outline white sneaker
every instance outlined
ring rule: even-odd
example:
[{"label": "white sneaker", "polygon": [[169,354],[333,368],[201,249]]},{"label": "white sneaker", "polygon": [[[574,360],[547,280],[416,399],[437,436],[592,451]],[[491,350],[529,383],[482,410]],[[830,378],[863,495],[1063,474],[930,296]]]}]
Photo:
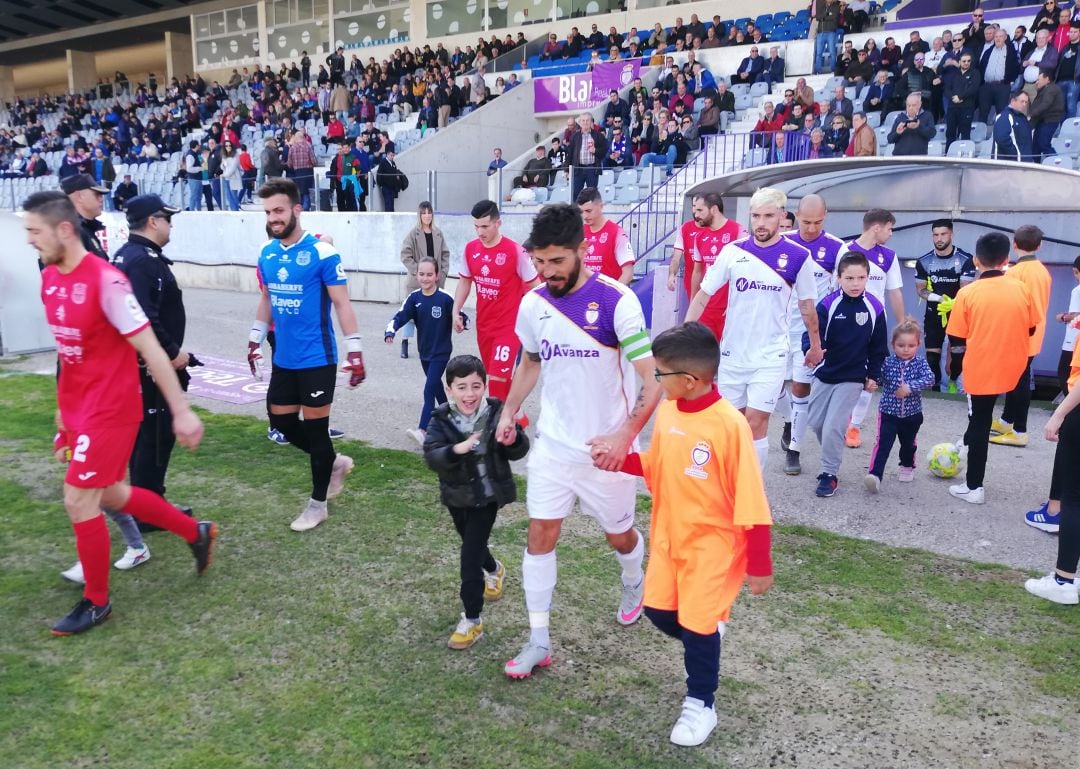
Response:
[{"label": "white sneaker", "polygon": [[529,641],[523,647],[517,656],[506,663],[504,667],[504,672],[508,677],[516,679],[523,679],[531,676],[536,667],[548,667],[551,663],[550,651],[546,648],[536,645]]},{"label": "white sneaker", "polygon": [[290,524],[290,528],[294,531],[301,532],[315,528],[328,518],[328,513],[326,503],[320,503],[313,500],[309,500],[308,505],[298,518],[297,518]]},{"label": "white sneaker", "polygon": [[1055,578],[1055,574],[1052,573],[1037,579],[1028,579],[1025,583],[1025,589],[1033,595],[1064,605],[1075,605],[1080,604],[1080,590],[1075,582],[1071,584],[1059,584]]},{"label": "white sneaker", "polygon": [[956,498],[961,499],[971,504],[984,504],[985,500],[984,487],[979,487],[975,489],[969,489],[966,484],[957,484],[949,487],[949,493]]},{"label": "white sneaker", "polygon": [[71,568],[61,572],[61,577],[65,580],[76,584],[83,585],[85,584],[85,578],[81,561],[74,564]]},{"label": "white sneaker", "polygon": [[621,625],[628,626],[637,622],[643,612],[644,576],[637,585],[631,587],[623,586],[620,604],[616,619]]},{"label": "white sneaker", "polygon": [[717,722],[715,707],[705,707],[703,701],[690,697],[686,697],[683,702],[682,711],[670,734],[670,741],[676,745],[685,746],[697,746],[703,744],[715,727]]},{"label": "white sneaker", "polygon": [[881,479],[872,473],[868,473],[865,477],[864,481],[864,485],[867,491],[874,494],[880,493]]},{"label": "white sneaker", "polygon": [[407,434],[417,442],[422,449],[426,438],[426,432],[418,428],[408,429]]},{"label": "white sneaker", "polygon": [[348,456],[341,454],[337,454],[334,462],[330,481],[327,492],[327,499],[338,497],[343,490],[346,477],[351,473],[354,468],[354,461]]},{"label": "white sneaker", "polygon": [[114,563],[114,567],[121,570],[128,570],[149,560],[150,554],[149,548],[145,544],[140,548],[127,548],[123,557]]}]

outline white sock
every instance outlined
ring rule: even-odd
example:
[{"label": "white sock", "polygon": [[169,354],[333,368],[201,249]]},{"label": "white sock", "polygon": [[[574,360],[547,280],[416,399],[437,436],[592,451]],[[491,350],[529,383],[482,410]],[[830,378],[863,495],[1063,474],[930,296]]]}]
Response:
[{"label": "white sock", "polygon": [[616,557],[622,568],[621,580],[623,585],[627,587],[635,587],[640,584],[643,577],[642,565],[644,554],[644,541],[641,532],[635,528],[634,531],[637,536],[637,541],[632,551],[625,554],[615,551]]},{"label": "white sock", "polygon": [[754,447],[758,458],[760,468],[764,472],[767,459],[769,446],[767,437],[753,440]]},{"label": "white sock", "polygon": [[850,423],[854,426],[859,427],[865,419],[871,403],[872,398],[872,394],[864,389],[860,394],[857,404],[852,411]]},{"label": "white sock", "polygon": [[792,397],[789,392],[788,386],[785,384],[778,397],[776,403],[773,413],[782,417],[784,422],[792,422]]},{"label": "white sock", "polygon": [[545,648],[550,648],[550,640],[548,628],[552,596],[557,580],[557,561],[555,551],[540,555],[530,554],[526,548],[522,563],[522,571],[523,585],[529,617],[531,642]]},{"label": "white sock", "polygon": [[790,442],[790,449],[797,452],[802,439],[805,433],[808,410],[809,397],[799,398],[793,395],[791,399],[792,405],[792,426]]}]

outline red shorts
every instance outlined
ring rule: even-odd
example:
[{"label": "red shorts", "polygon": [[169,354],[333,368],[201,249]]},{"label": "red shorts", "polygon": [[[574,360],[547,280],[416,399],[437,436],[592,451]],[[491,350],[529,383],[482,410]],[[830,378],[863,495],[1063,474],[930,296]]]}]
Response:
[{"label": "red shorts", "polygon": [[487,372],[488,378],[500,379],[507,381],[511,380],[513,372],[521,346],[520,341],[513,329],[495,334],[485,335],[478,334],[478,345],[481,359]]},{"label": "red shorts", "polygon": [[720,342],[726,318],[726,313],[728,301],[728,287],[726,283],[717,293],[711,296],[707,305],[699,320],[711,330]]},{"label": "red shorts", "polygon": [[105,488],[124,480],[139,428],[139,422],[126,425],[99,427],[89,427],[80,431],[68,431],[67,436],[71,454],[65,478],[66,483],[76,487],[90,489]]}]

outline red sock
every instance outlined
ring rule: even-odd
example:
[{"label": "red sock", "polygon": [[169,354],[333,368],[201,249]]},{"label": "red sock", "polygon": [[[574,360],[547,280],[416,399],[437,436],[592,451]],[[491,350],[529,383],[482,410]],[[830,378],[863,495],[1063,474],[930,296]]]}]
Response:
[{"label": "red sock", "polygon": [[76,547],[83,570],[85,581],[84,596],[98,606],[108,603],[108,585],[110,550],[110,537],[104,515],[99,514],[94,518],[73,524],[76,541]]},{"label": "red sock", "polygon": [[510,390],[511,382],[507,380],[503,380],[489,379],[488,386],[490,396],[497,398],[505,403]]},{"label": "red sock", "polygon": [[156,493],[140,487],[132,487],[128,503],[120,511],[131,515],[138,520],[154,525],[178,535],[190,543],[195,542],[198,537],[197,521],[183,514],[174,506]]}]

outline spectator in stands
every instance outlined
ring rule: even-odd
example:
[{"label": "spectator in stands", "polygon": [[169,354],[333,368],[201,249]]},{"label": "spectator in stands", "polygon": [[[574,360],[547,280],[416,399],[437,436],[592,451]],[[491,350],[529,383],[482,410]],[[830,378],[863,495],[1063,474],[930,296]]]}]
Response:
[{"label": "spectator in stands", "polygon": [[677,16],[670,32],[669,43],[674,43],[675,40],[681,39],[685,39],[686,35],[688,31],[681,16]]},{"label": "spectator in stands", "polygon": [[1027,28],[1022,25],[1020,25],[1015,28],[1012,44],[1020,62],[1025,61],[1034,47],[1034,42],[1027,37]]},{"label": "spectator in stands", "polygon": [[668,34],[658,21],[654,26],[647,43],[648,48],[661,49],[666,48],[668,43]]},{"label": "spectator in stands", "polygon": [[353,155],[348,144],[340,144],[337,155],[331,160],[327,175],[331,188],[335,194],[338,211],[356,211],[358,207],[358,193],[359,181],[355,175],[360,164]]},{"label": "spectator in stands", "polygon": [[978,113],[980,121],[990,123],[990,110],[993,109],[995,117],[1003,111],[1007,105],[1012,87],[1020,75],[1020,63],[1004,29],[995,30],[994,44],[984,50],[978,67],[982,80],[978,97]]},{"label": "spectator in stands", "polygon": [[679,124],[679,131],[687,147],[688,152],[700,149],[701,145],[701,141],[699,132],[694,120],[693,116],[688,114],[681,117]]},{"label": "spectator in stands", "polygon": [[[978,69],[972,66],[972,54],[964,52],[960,60],[960,71],[949,83],[943,95],[949,104],[946,133],[946,151],[956,139],[970,140],[971,126],[978,100],[982,80]],[[1007,52],[1007,48],[1002,50]]]},{"label": "spectator in stands", "polygon": [[[629,50],[632,43],[640,45],[640,40],[637,27],[632,26],[622,42],[621,48]],[[631,53],[631,58],[634,58]]]},{"label": "spectator in stands", "polygon": [[852,128],[852,135],[844,154],[849,157],[872,157],[877,155],[877,141],[875,132],[868,123],[864,112],[859,111],[853,113]]},{"label": "spectator in stands", "polygon": [[721,47],[722,43],[721,39],[717,35],[717,31],[715,26],[710,26],[706,32],[705,36],[697,47],[700,50],[706,50]]},{"label": "spectator in stands", "polygon": [[394,151],[388,151],[379,161],[376,176],[376,182],[379,187],[383,203],[383,210],[387,212],[394,212],[394,202],[399,193],[407,189],[408,185],[408,180],[405,174],[396,166],[395,155]]},{"label": "spectator in stands", "polygon": [[624,40],[623,36],[620,34],[615,26],[610,26],[606,40],[606,44],[609,50],[614,47],[617,51],[622,47]]},{"label": "spectator in stands", "polygon": [[565,171],[568,165],[566,149],[559,137],[556,137],[551,140],[551,146],[547,156],[552,168],[552,172],[549,183],[553,184],[557,173],[561,171]]},{"label": "spectator in stands", "polygon": [[775,110],[773,102],[767,99],[762,102],[762,110],[754,128],[754,135],[751,139],[751,146],[771,146],[772,137],[781,130],[785,118]]},{"label": "spectator in stands", "polygon": [[755,45],[762,45],[768,42],[767,36],[759,29],[755,27],[752,31],[748,29],[747,35],[749,42]]},{"label": "spectator in stands", "polygon": [[621,168],[633,165],[634,159],[632,151],[632,144],[621,126],[616,126],[613,130],[609,142],[608,149],[601,166],[607,168]]},{"label": "spectator in stands", "polygon": [[867,52],[867,60],[876,71],[880,66],[880,50],[877,46],[875,39],[871,37],[867,39],[862,48]]},{"label": "spectator in stands", "polygon": [[628,126],[630,121],[630,108],[628,103],[624,100],[620,98],[617,90],[613,89],[609,91],[608,100],[606,104],[602,119],[602,125],[609,134],[615,123],[615,118],[620,118],[623,126]]},{"label": "spectator in stands", "polygon": [[609,62],[617,62],[621,59],[621,55],[620,48],[614,45],[609,47],[609,53],[608,58],[603,61]]},{"label": "spectator in stands", "polygon": [[911,93],[905,99],[905,111],[896,118],[892,128],[888,135],[888,141],[894,145],[893,156],[927,156],[929,142],[936,134],[936,128],[931,114],[922,107],[922,99],[919,93]]},{"label": "spectator in stands", "polygon": [[599,31],[596,24],[592,24],[590,34],[586,41],[586,47],[592,49],[604,49],[607,47],[605,35]]},{"label": "spectator in stands", "polygon": [[811,160],[829,158],[834,154],[831,148],[824,140],[824,133],[821,128],[814,128],[810,134],[810,140],[806,150],[806,159]]},{"label": "spectator in stands", "polygon": [[211,193],[216,207],[220,208],[222,200],[221,194],[220,179],[222,172],[222,163],[221,148],[214,138],[208,138],[206,148],[208,150],[207,161],[207,170],[211,184]]},{"label": "spectator in stands", "polygon": [[926,54],[930,50],[930,46],[926,41],[921,38],[921,33],[917,30],[913,30],[909,36],[909,41],[904,47],[902,53],[902,58],[904,62],[911,62],[918,53]]},{"label": "spectator in stands", "polygon": [[1058,25],[1059,9],[1056,0],[1046,0],[1035,16],[1030,28],[1032,33],[1037,36],[1040,31],[1046,31],[1048,34],[1053,32]]},{"label": "spectator in stands", "polygon": [[1033,128],[1033,155],[1037,162],[1056,153],[1051,144],[1052,139],[1065,116],[1065,100],[1061,89],[1054,80],[1054,68],[1041,68],[1036,83],[1036,95],[1029,108],[1029,118]]},{"label": "spectator in stands", "polygon": [[583,51],[584,41],[577,28],[573,27],[567,37],[565,45],[562,48],[561,54],[563,59],[577,59]]},{"label": "spectator in stands", "polygon": [[856,54],[851,40],[844,40],[842,48],[837,56],[833,72],[834,76],[842,76],[850,65],[856,60]]},{"label": "spectator in stands", "polygon": [[797,135],[792,132],[778,131],[773,135],[771,144],[767,156],[767,164],[776,164],[804,159],[804,157],[797,152],[797,148],[789,145],[788,137]]},{"label": "spectator in stands", "polygon": [[1059,53],[1059,61],[1055,73],[1055,81],[1062,90],[1065,100],[1065,117],[1075,117],[1077,113],[1077,105],[1080,98],[1080,67],[1077,67],[1077,60],[1080,55],[1080,25],[1069,25],[1069,44]]},{"label": "spectator in stands", "polygon": [[856,88],[856,98],[866,89],[873,79],[874,75],[872,66],[868,62],[867,54],[865,50],[858,50],[856,53],[856,59],[847,69],[843,74],[847,86]]},{"label": "spectator in stands", "polygon": [[222,183],[228,210],[233,211],[239,210],[240,197],[243,190],[243,172],[240,166],[239,151],[230,141],[226,141],[222,150]]},{"label": "spectator in stands", "polygon": [[513,179],[513,188],[548,187],[552,180],[552,164],[543,146],[536,146],[534,157],[529,159],[524,166],[522,174]]},{"label": "spectator in stands", "polygon": [[848,10],[851,12],[852,20],[847,32],[854,33],[862,33],[869,22],[869,13],[870,7],[869,0],[851,0],[848,4]]},{"label": "spectator in stands", "polygon": [[314,185],[314,169],[318,165],[318,161],[303,129],[298,129],[287,145],[287,155],[285,163],[288,170],[288,175],[296,184],[300,192],[302,210],[310,210]]},{"label": "spectator in stands", "polygon": [[86,168],[86,158],[73,146],[69,146],[65,148],[65,155],[62,159],[58,172],[58,176],[61,181],[67,178],[84,172]]},{"label": "spectator in stands", "polygon": [[724,120],[725,125],[723,129],[721,127],[722,116],[719,108],[714,102],[714,98],[707,95],[704,99],[704,105],[699,115],[698,124],[698,133],[702,136],[717,134],[726,129],[726,120]]},{"label": "spectator in stands", "polygon": [[842,115],[835,115],[828,120],[828,127],[823,134],[823,141],[828,147],[833,156],[844,155],[850,140],[850,132],[847,121]]},{"label": "spectator in stands", "polygon": [[646,112],[639,123],[632,128],[631,135],[631,146],[635,164],[640,164],[642,156],[652,151],[658,136],[658,132],[652,112]]},{"label": "spectator in stands", "polygon": [[993,127],[993,135],[997,158],[1030,162],[1036,161],[1033,150],[1031,126],[1027,116],[1030,102],[1028,94],[1021,89],[1012,94],[1008,107],[997,118]]},{"label": "spectator in stands", "polygon": [[571,197],[575,198],[582,188],[586,186],[594,187],[598,184],[600,165],[607,152],[607,141],[605,135],[594,123],[591,113],[582,113],[578,119],[579,130],[571,137],[567,151],[567,161],[573,169],[571,191]]},{"label": "spectator in stands", "polygon": [[329,82],[335,85],[339,83],[344,83],[344,75],[346,67],[346,62],[344,54],[344,47],[338,46],[336,51],[327,56],[325,60],[330,69],[330,75]]},{"label": "spectator in stands", "polygon": [[941,83],[935,72],[925,67],[925,54],[919,53],[914,56],[911,67],[905,70],[898,79],[896,90],[897,97],[906,99],[907,95],[916,94],[922,98],[923,109],[930,109],[932,105],[932,97],[934,86]]},{"label": "spectator in stands", "polygon": [[840,11],[838,0],[814,0],[812,8],[812,18],[817,20],[817,34],[814,44],[814,62],[812,68],[812,73],[829,72],[833,69],[833,62],[837,55],[837,46]]},{"label": "spectator in stands", "polygon": [[977,7],[972,12],[971,17],[971,21],[963,31],[963,37],[965,41],[973,41],[977,46],[985,37],[985,31],[988,25],[984,22],[984,13],[982,7]]},{"label": "spectator in stands", "polygon": [[103,148],[99,146],[94,149],[94,155],[90,164],[90,173],[97,185],[105,189],[106,210],[111,210],[112,202],[108,192],[115,181],[116,173],[109,157],[105,155]]},{"label": "spectator in stands", "polygon": [[138,195],[138,190],[137,186],[132,180],[132,175],[129,173],[125,173],[122,180],[116,187],[113,193],[113,202],[116,211],[122,211],[126,210],[126,205],[129,200]]},{"label": "spectator in stands", "polygon": [[[1042,29],[1035,35],[1035,46],[1029,54],[1027,59],[1022,62],[1024,83],[1032,84],[1036,83],[1040,70],[1044,68],[1055,70],[1059,59],[1057,50],[1048,44],[1050,34],[1046,29]],[[1034,99],[1031,107],[1034,109]]]},{"label": "spectator in stands", "polygon": [[1068,9],[1060,9],[1059,15],[1058,25],[1051,36],[1050,43],[1059,53],[1059,59],[1061,53],[1069,43],[1069,32],[1071,28],[1071,11]]},{"label": "spectator in stands", "polygon": [[642,168],[654,165],[664,164],[668,176],[673,175],[673,168],[676,163],[683,164],[689,149],[678,129],[677,124],[672,120],[670,120],[660,128],[657,141],[653,152],[643,155],[639,164]]},{"label": "spectator in stands", "polygon": [[757,78],[755,82],[766,82],[770,87],[775,83],[783,83],[785,76],[785,60],[779,56],[779,50],[778,46],[770,46],[768,59],[764,62],[762,71]]},{"label": "spectator in stands", "polygon": [[925,53],[925,66],[937,73],[947,51],[945,47],[943,38],[939,36],[932,39],[930,51]]},{"label": "spectator in stands", "polygon": [[881,51],[879,63],[880,68],[888,70],[891,76],[895,76],[899,74],[903,55],[902,49],[896,45],[894,38],[888,37],[885,41],[885,46]]},{"label": "spectator in stands", "polygon": [[496,174],[499,170],[507,165],[507,161],[502,156],[502,149],[497,147],[493,149],[493,159],[489,164],[487,168],[486,175],[490,177]]},{"label": "spectator in stands", "polygon": [[839,85],[834,88],[834,95],[833,99],[829,101],[827,114],[823,117],[829,122],[834,116],[839,115],[843,117],[846,121],[850,119],[854,110],[852,99],[847,98],[844,86]]},{"label": "spectator in stands", "polygon": [[563,46],[558,41],[558,36],[554,33],[548,34],[548,40],[544,45],[540,55],[540,61],[553,61],[562,57]]},{"label": "spectator in stands", "polygon": [[705,38],[706,32],[705,24],[700,20],[698,14],[693,13],[690,18],[690,22],[686,26],[686,33],[691,34],[696,38]]},{"label": "spectator in stands", "polygon": [[993,45],[994,35],[998,28],[998,24],[990,24],[984,31],[983,39],[981,41],[970,39],[966,41],[966,46],[972,53],[975,61],[979,61],[983,52],[989,47]]},{"label": "spectator in stands", "polygon": [[[729,90],[727,84],[722,81],[717,85],[717,95],[715,100],[716,106],[720,109],[721,113],[730,113],[729,117],[734,120],[735,114],[735,98],[734,93]],[[723,116],[721,119],[721,130],[726,131],[727,121]]]},{"label": "spectator in stands", "polygon": [[[759,47],[755,45],[750,48],[749,56],[745,57],[740,64],[738,70],[732,74],[730,81],[733,84],[740,83],[751,84],[755,82],[762,72],[765,64],[765,60],[759,56]],[[835,0],[828,1],[835,4]]]},{"label": "spectator in stands", "polygon": [[679,82],[676,86],[675,92],[671,96],[668,103],[668,108],[671,112],[676,110],[676,105],[681,104],[686,111],[692,112],[694,104],[694,98],[692,94],[687,91],[687,87],[685,82]]},{"label": "spectator in stands", "polygon": [[49,170],[47,165],[38,152],[34,151],[31,155],[27,163],[26,171],[26,175],[31,178],[38,178],[49,174]]}]

